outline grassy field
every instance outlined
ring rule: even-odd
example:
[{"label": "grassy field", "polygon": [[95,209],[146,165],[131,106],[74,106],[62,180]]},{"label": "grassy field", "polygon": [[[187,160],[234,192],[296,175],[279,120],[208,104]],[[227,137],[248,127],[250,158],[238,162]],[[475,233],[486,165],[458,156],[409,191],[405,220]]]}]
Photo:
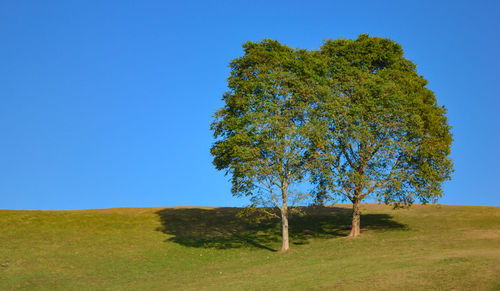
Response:
[{"label": "grassy field", "polygon": [[72,211],[22,211],[0,210],[0,290],[37,289],[90,290],[117,289],[121,290],[182,289],[248,289],[405,290],[500,290],[500,207],[414,205],[411,209],[394,210],[384,205],[362,204],[362,235],[355,239],[346,238],[350,212],[346,205],[309,209],[307,215],[291,218],[291,252],[284,254],[276,253],[280,246],[279,222],[275,221],[263,221],[256,223],[238,218],[238,208],[126,208]]}]

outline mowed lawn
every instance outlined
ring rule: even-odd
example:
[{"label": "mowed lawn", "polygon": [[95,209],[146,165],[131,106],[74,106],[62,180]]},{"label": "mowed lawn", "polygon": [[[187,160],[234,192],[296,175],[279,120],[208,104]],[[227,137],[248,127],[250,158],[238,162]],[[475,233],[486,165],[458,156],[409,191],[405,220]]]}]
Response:
[{"label": "mowed lawn", "polygon": [[0,210],[0,290],[31,290],[35,289],[90,290],[117,289],[121,290],[222,289],[236,290],[242,289],[409,290],[500,290],[500,207],[415,205],[409,209],[392,210],[389,206],[374,204],[362,204],[362,235],[355,239],[346,238],[350,212],[348,205],[306,209],[307,215],[292,217],[291,222],[291,252],[284,254],[276,253],[280,246],[280,234],[279,221],[265,220],[258,222],[238,217],[239,208],[125,208],[72,211],[22,211]]}]

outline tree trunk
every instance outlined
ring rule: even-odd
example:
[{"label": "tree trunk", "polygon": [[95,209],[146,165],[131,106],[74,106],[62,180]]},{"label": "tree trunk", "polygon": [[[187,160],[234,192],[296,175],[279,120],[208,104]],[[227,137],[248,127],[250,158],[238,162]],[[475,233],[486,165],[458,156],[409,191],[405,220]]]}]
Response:
[{"label": "tree trunk", "polygon": [[360,201],[358,199],[354,199],[353,201],[352,224],[351,230],[349,236],[350,237],[357,237],[360,233],[360,210],[359,205]]},{"label": "tree trunk", "polygon": [[284,252],[288,251],[289,247],[289,243],[288,224],[287,209],[284,209],[284,211],[282,211],[282,247],[280,251],[280,252]]},{"label": "tree trunk", "polygon": [[289,250],[289,243],[288,222],[288,216],[287,199],[287,195],[286,190],[285,188],[282,192],[283,204],[281,209],[282,229],[282,247],[280,251],[281,252],[285,252]]}]

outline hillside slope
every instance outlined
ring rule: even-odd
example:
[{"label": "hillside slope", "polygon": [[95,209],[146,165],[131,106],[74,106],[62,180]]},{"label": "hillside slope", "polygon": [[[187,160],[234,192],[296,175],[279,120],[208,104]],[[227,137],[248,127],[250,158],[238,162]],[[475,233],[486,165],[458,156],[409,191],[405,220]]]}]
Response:
[{"label": "hillside slope", "polygon": [[308,215],[292,217],[291,222],[291,251],[286,254],[277,254],[280,245],[279,222],[266,220],[256,223],[238,217],[239,208],[125,208],[71,211],[24,211],[0,210],[0,290],[62,289],[66,290],[93,289],[147,290],[152,289],[335,289],[343,290],[360,289],[380,290],[395,289],[500,290],[500,207],[414,205],[411,209],[393,210],[386,205],[362,204],[362,235],[355,239],[346,238],[350,212],[347,205],[310,209]]}]

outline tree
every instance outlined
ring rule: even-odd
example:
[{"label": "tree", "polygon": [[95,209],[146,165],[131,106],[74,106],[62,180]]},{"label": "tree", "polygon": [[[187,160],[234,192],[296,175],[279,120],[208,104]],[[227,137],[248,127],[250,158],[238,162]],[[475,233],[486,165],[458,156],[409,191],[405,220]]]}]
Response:
[{"label": "tree", "polygon": [[272,40],[264,40],[260,42],[248,42],[243,45],[245,55],[230,62],[231,71],[228,81],[229,91],[223,95],[224,106],[216,112],[214,121],[211,126],[216,140],[211,150],[216,168],[232,175],[232,193],[236,196],[249,196],[254,205],[269,199],[279,210],[282,227],[282,253],[289,249],[288,227],[289,201],[293,186],[303,181],[307,173],[305,156],[308,148],[306,134],[308,127],[307,113],[314,83],[314,71],[315,58],[307,50],[295,50]]},{"label": "tree", "polygon": [[369,196],[386,203],[393,203],[397,206],[411,205],[414,201],[419,200],[424,203],[437,201],[442,195],[442,183],[450,178],[452,171],[452,163],[449,157],[452,137],[445,113],[445,108],[438,106],[434,93],[426,87],[427,81],[416,72],[416,66],[410,61],[404,58],[402,47],[391,39],[374,37],[362,34],[355,40],[343,39],[326,41],[321,48],[322,55],[328,59],[329,72],[327,78],[331,89],[329,94],[322,95],[321,101],[313,113],[315,126],[313,148],[315,163],[313,174],[319,197],[323,197],[327,193],[340,196],[351,201],[353,205],[352,228],[349,236],[356,237],[360,232],[360,201]]}]

